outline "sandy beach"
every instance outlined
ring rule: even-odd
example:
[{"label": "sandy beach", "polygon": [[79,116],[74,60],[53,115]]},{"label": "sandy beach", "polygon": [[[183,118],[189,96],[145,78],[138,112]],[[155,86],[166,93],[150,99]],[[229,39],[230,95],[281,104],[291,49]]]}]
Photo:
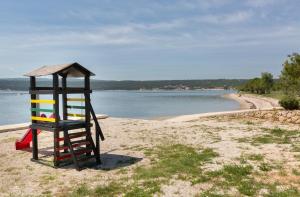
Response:
[{"label": "sandy beach", "polygon": [[[41,163],[31,162],[31,150],[17,151],[13,148],[15,140],[20,138],[27,130],[22,130],[0,133],[0,142],[1,153],[0,161],[1,178],[0,191],[2,196],[137,196],[138,193],[142,196],[198,196],[213,194],[236,196],[246,195],[253,196],[264,196],[264,194],[278,194],[282,192],[289,194],[298,194],[300,175],[299,169],[300,163],[297,140],[299,136],[298,132],[299,126],[294,124],[271,122],[261,119],[239,118],[224,114],[217,116],[200,116],[196,117],[184,116],[166,120],[150,120],[115,118],[108,118],[100,121],[106,139],[101,145],[101,151],[102,165],[97,167],[88,167],[81,171],[76,171],[73,166],[69,166],[57,169],[53,168],[52,157],[53,135],[49,132],[43,132],[39,135]],[[266,101],[268,108],[271,103]],[[236,175],[236,171],[242,173]],[[187,157],[190,154],[194,156]]]},{"label": "sandy beach", "polygon": [[282,109],[276,99],[248,94],[243,94],[231,93],[233,94],[229,94],[223,95],[223,97],[228,99],[232,99],[240,103],[240,109],[238,110],[227,111],[215,112],[202,113],[198,114],[184,115],[175,117],[165,118],[165,120],[170,121],[188,121],[196,119],[201,118],[216,116],[227,115],[240,113],[249,112],[257,110],[265,110]]},{"label": "sandy beach", "polygon": [[240,103],[240,108],[243,109],[266,109],[279,108],[280,106],[277,99],[272,98],[268,97],[259,96],[259,95],[244,94],[232,93],[234,94],[230,94],[224,95],[224,98],[234,99]]}]

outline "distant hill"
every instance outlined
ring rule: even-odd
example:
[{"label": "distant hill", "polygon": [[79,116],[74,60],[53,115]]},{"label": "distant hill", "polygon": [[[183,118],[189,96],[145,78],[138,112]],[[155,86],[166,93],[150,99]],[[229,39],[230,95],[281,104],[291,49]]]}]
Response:
[{"label": "distant hill", "polygon": [[[247,79],[212,79],[208,80],[164,80],[142,81],[128,81],[130,80],[122,81],[115,81],[95,80],[91,80],[91,85],[92,89],[97,90],[134,90],[147,89],[145,90],[160,89],[168,90],[177,89],[199,89],[222,88],[234,88],[239,86],[247,81]],[[9,79],[0,79],[0,90],[28,90],[29,84],[29,79],[25,78],[11,78]],[[51,86],[51,79],[42,78],[38,80],[38,85],[43,86]],[[82,82],[78,80],[74,79],[67,82],[71,86],[82,86]]]}]

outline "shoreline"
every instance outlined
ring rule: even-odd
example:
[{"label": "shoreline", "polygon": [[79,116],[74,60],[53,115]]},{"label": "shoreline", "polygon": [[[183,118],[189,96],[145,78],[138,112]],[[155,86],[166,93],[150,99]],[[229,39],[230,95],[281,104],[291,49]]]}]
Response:
[{"label": "shoreline", "polygon": [[227,94],[222,97],[226,98],[231,99],[236,101],[240,103],[240,109],[261,109],[261,110],[265,109],[276,108],[280,108],[279,102],[278,100],[273,98],[265,97],[258,95],[249,94],[231,93],[232,94]]},{"label": "shoreline", "polygon": [[178,122],[185,121],[189,121],[201,118],[209,117],[214,116],[218,116],[234,114],[247,112],[264,110],[269,111],[267,110],[282,109],[279,104],[277,99],[270,98],[256,95],[246,94],[230,93],[232,94],[227,94],[223,95],[223,98],[231,99],[237,101],[240,105],[240,109],[236,110],[213,112],[195,114],[187,115],[183,115],[165,119],[167,121],[173,121]]},{"label": "shoreline", "polygon": [[[264,97],[255,95],[247,94],[229,93],[231,94],[226,94],[222,96],[224,98],[233,100],[237,101],[240,105],[240,108],[237,110],[223,111],[215,112],[211,112],[192,114],[187,114],[174,116],[152,117],[154,118],[144,119],[146,120],[169,121],[183,121],[197,118],[204,117],[223,115],[230,114],[239,113],[256,110],[264,110],[281,109],[281,108],[278,103],[278,100],[271,98]],[[30,123],[21,123],[17,124],[0,125],[0,133],[5,132],[15,131],[18,130],[27,129]],[[108,118],[108,115],[98,114],[97,117],[99,119],[103,119]]]},{"label": "shoreline", "polygon": [[232,93],[230,94],[226,94],[222,96],[224,98],[237,101],[240,105],[240,110],[249,109],[256,109],[256,108],[255,104],[246,100],[242,98],[240,94],[236,93]]}]

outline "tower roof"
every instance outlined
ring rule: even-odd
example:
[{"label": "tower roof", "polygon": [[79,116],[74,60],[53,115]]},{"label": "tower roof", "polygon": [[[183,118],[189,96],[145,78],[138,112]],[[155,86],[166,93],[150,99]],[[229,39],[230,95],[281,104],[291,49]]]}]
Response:
[{"label": "tower roof", "polygon": [[37,69],[25,74],[24,76],[33,77],[45,76],[49,75],[56,74],[63,76],[72,77],[81,77],[88,76],[92,76],[96,75],[81,65],[79,63],[75,62],[76,63],[65,64],[49,66],[43,66]]}]

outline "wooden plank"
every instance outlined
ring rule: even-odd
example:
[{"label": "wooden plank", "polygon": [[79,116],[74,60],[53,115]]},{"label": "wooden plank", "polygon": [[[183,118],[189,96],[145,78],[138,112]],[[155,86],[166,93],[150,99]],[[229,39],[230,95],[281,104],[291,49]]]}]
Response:
[{"label": "wooden plank", "polygon": [[69,134],[69,138],[71,139],[75,138],[82,137],[86,136],[88,134],[85,132],[80,132],[76,133],[73,133]]},{"label": "wooden plank", "polygon": [[[69,153],[65,154],[61,154],[63,155],[57,158],[59,161],[67,159],[72,157],[73,156]],[[75,152],[75,154],[73,155],[79,156],[77,155],[81,155],[85,153],[90,153],[93,151],[91,150],[82,150]]]},{"label": "wooden plank", "polygon": [[33,120],[40,121],[51,122],[55,122],[55,118],[48,118],[42,117],[32,116],[31,119]]},{"label": "wooden plank", "polygon": [[68,105],[67,108],[74,109],[85,109],[85,106],[78,106],[72,105]]},{"label": "wooden plank", "polygon": [[54,112],[54,110],[52,109],[36,108],[31,108],[31,111],[38,112]]},{"label": "wooden plank", "polygon": [[42,103],[51,104],[55,104],[55,100],[43,100],[35,99],[31,99],[31,103]]},{"label": "wooden plank", "polygon": [[83,102],[86,100],[83,98],[68,98],[67,101],[77,101],[75,102],[79,101],[77,102]]},{"label": "wooden plank", "polygon": [[[90,90],[88,91],[81,88],[68,88],[65,90],[59,89],[58,92],[59,94],[63,94],[64,92],[68,94],[77,94],[92,93],[92,90]],[[52,89],[41,89],[39,90],[31,90],[30,89],[29,94],[53,94],[54,90]]]},{"label": "wooden plank", "polygon": [[[74,148],[81,147],[79,146],[85,145],[90,143],[91,142],[87,141],[84,140],[83,142],[74,144],[75,143],[71,142],[72,145],[70,145]],[[69,146],[68,145],[64,145],[59,147],[58,146],[57,150],[65,150],[69,149]]]},{"label": "wooden plank", "polygon": [[85,117],[85,115],[83,114],[69,113],[68,112],[67,116],[76,117]]}]

